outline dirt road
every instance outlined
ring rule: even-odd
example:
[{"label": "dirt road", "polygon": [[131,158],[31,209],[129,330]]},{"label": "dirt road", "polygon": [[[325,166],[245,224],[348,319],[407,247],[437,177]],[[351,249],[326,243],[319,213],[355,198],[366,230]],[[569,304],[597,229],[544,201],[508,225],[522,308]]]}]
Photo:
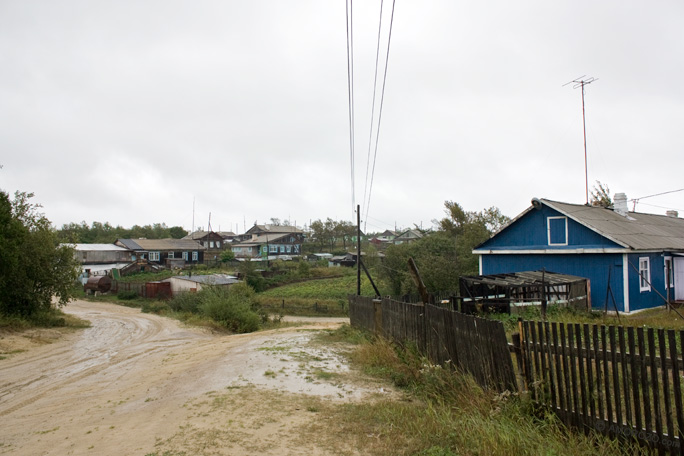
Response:
[{"label": "dirt road", "polygon": [[371,383],[355,381],[344,362],[333,349],[311,342],[312,330],[338,326],[342,320],[306,322],[304,327],[282,329],[246,335],[219,336],[183,326],[176,321],[111,304],[76,301],[66,306],[66,311],[91,322],[92,327],[69,335],[55,342],[13,355],[0,361],[0,454],[43,455],[94,454],[99,455],[166,455],[223,454],[307,455],[338,454],[324,434],[308,439],[305,429],[316,419],[317,401],[351,401],[374,394],[379,388]]}]

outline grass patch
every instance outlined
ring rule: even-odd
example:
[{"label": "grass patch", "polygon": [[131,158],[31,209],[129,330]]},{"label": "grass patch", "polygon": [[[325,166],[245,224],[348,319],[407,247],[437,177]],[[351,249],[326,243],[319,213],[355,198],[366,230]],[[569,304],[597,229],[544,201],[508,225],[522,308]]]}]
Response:
[{"label": "grass patch", "polygon": [[53,309],[47,312],[41,312],[29,317],[9,316],[0,314],[0,330],[15,331],[21,331],[36,328],[54,328],[63,327],[76,329],[80,329],[90,327],[90,323],[72,315],[65,313],[59,309]]}]

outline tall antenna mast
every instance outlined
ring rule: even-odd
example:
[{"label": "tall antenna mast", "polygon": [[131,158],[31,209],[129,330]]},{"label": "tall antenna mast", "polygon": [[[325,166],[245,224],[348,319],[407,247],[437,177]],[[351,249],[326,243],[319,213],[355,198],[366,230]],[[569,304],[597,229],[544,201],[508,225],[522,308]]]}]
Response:
[{"label": "tall antenna mast", "polygon": [[585,189],[586,203],[588,204],[589,200],[588,195],[588,179],[587,156],[586,131],[585,108],[585,104],[584,97],[585,91],[584,87],[589,84],[599,79],[597,78],[591,77],[584,79],[587,75],[583,75],[563,85],[566,86],[570,84],[574,84],[572,89],[581,88],[582,106],[583,125],[584,147],[585,178]]}]

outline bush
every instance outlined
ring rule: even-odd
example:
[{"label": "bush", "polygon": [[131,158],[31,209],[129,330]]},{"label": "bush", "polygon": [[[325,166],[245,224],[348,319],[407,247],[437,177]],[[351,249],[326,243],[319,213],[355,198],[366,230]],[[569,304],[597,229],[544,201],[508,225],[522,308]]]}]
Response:
[{"label": "bush", "polygon": [[259,329],[261,321],[261,317],[254,309],[255,305],[253,300],[254,292],[249,286],[243,283],[233,285],[229,290],[218,288],[208,288],[201,291],[202,299],[202,303],[199,308],[200,312],[204,315],[214,320],[226,328],[238,333],[242,333],[255,331]]},{"label": "bush", "polygon": [[135,290],[122,290],[117,293],[117,298],[121,300],[131,300],[135,299],[139,297],[138,292]]},{"label": "bush", "polygon": [[202,293],[184,292],[178,294],[171,299],[168,304],[169,308],[177,312],[181,312],[198,313],[200,304],[202,303]]}]

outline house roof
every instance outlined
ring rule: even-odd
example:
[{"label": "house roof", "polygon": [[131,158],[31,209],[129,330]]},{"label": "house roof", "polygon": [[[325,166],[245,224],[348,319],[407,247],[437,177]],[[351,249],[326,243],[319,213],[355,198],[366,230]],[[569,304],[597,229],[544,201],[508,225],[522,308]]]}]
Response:
[{"label": "house roof", "polygon": [[112,244],[65,244],[73,248],[77,251],[127,251],[128,249],[123,247]]},{"label": "house roof", "polygon": [[163,250],[206,250],[206,248],[194,240],[184,239],[118,239],[118,241],[125,245],[128,248],[132,250],[142,250],[146,251]]},{"label": "house roof", "polygon": [[272,233],[303,233],[303,231],[294,226],[280,225],[255,225],[247,231],[246,234],[259,233],[265,232]]},{"label": "house roof", "polygon": [[262,245],[270,242],[274,242],[282,239],[287,237],[290,233],[276,233],[274,234],[263,234],[258,236],[253,239],[246,240],[235,244],[232,247],[249,246]]},{"label": "house roof", "polygon": [[543,199],[542,203],[624,247],[636,250],[663,249],[670,250],[684,250],[684,219],[662,215],[628,212],[627,216],[623,216],[612,210],[602,207],[564,203]]},{"label": "house roof", "polygon": [[185,280],[197,283],[215,285],[222,285],[238,283],[239,281],[237,277],[229,275],[223,274],[214,274],[212,275],[204,275],[182,276],[175,276],[172,278],[176,279]]},{"label": "house roof", "polygon": [[228,231],[221,231],[217,232],[211,231],[204,231],[200,230],[189,234],[181,239],[192,239],[190,240],[200,239],[206,236],[211,233],[215,233],[224,238],[231,237],[236,237],[235,233]]},{"label": "house roof", "polygon": [[401,233],[401,234],[394,238],[394,241],[400,240],[411,239],[418,239],[423,237],[423,235],[420,231],[413,229],[412,230],[408,230]]},{"label": "house roof", "polygon": [[[544,199],[538,199],[542,204],[562,214],[604,237],[627,249],[634,250],[684,250],[684,219],[670,216],[630,212],[623,216],[611,209],[598,206],[566,203]],[[492,237],[505,230],[531,211],[535,210],[534,206],[530,206],[496,233]],[[489,241],[486,241],[473,249],[477,250]]]}]

